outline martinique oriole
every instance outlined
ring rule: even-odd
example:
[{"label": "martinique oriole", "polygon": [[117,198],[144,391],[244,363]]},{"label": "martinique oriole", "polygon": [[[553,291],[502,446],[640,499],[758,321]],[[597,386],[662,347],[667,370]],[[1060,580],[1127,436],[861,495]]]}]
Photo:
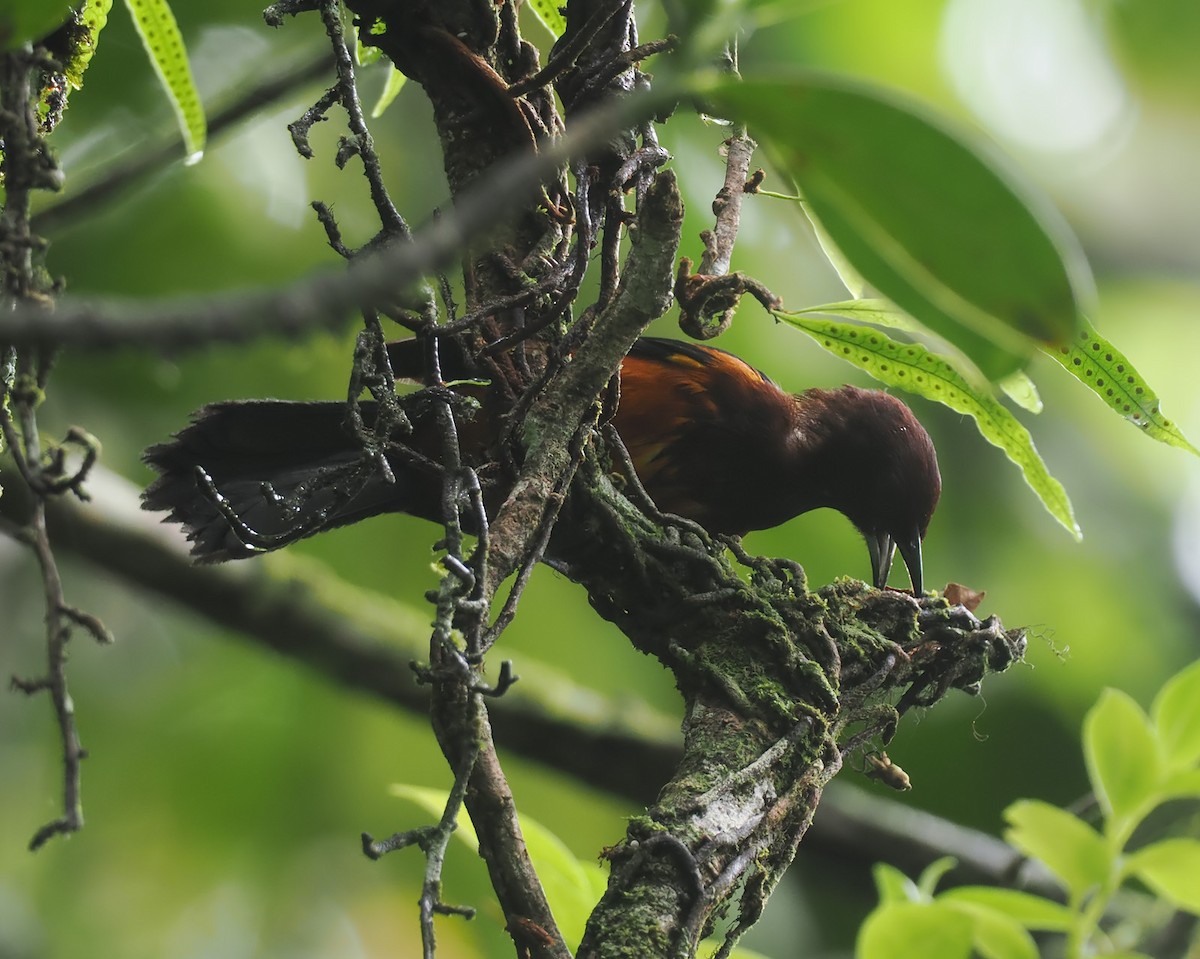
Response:
[{"label": "martinique oriole", "polygon": [[[733,354],[692,343],[643,337],[621,364],[619,404],[612,419],[646,491],[661,510],[692,519],[714,533],[740,533],[774,526],[808,510],[829,506],[845,514],[866,538],[875,586],[883,588],[898,548],[917,594],[923,589],[921,545],[941,491],[940,475],[932,441],[906,405],[886,393],[850,387],[790,395]],[[217,561],[250,556],[322,530],[386,512],[405,512],[437,520],[441,514],[441,477],[435,460],[440,440],[431,423],[419,421],[411,434],[396,437],[386,454],[394,483],[348,427],[344,402],[301,403],[264,400],[220,403],[204,407],[174,439],[148,449],[145,460],[161,474],[143,495],[145,508],[169,512],[167,519],[184,525],[199,561]],[[467,462],[482,463],[500,432],[500,418],[485,387],[463,387],[481,398],[480,412],[461,429],[460,439]],[[415,339],[389,344],[389,357],[397,378],[420,379],[423,352]],[[487,498],[493,507],[503,499],[503,485]],[[360,407],[369,426],[375,406],[364,403]],[[447,379],[469,374],[466,370],[442,370]]]}]

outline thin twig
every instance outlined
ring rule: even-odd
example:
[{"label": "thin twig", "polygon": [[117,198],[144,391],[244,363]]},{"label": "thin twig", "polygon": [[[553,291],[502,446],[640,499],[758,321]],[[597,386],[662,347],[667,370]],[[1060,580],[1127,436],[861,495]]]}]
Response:
[{"label": "thin twig", "polygon": [[349,117],[349,127],[354,139],[354,150],[362,159],[365,175],[369,184],[372,201],[380,215],[385,231],[410,240],[411,231],[391,200],[383,181],[382,171],[357,90],[352,54],[346,41],[340,3],[323,2],[320,8],[323,23],[334,53],[338,81],[336,87],[342,105]]},{"label": "thin twig", "polygon": [[712,207],[716,219],[714,229],[705,233],[705,249],[697,272],[709,276],[718,276],[729,272],[733,250],[740,225],[741,206],[749,174],[749,166],[757,145],[747,134],[744,126],[738,125],[724,144],[726,167],[724,183],[714,199]]},{"label": "thin twig", "polygon": [[580,54],[607,23],[627,4],[629,0],[610,0],[597,8],[583,25],[577,29],[569,29],[545,66],[534,75],[510,86],[507,91],[516,98],[552,82],[564,71],[571,68]]},{"label": "thin twig", "polygon": [[414,232],[413,243],[390,244],[358,257],[349,268],[322,272],[279,288],[146,302],[115,298],[60,298],[52,312],[33,304],[19,304],[0,316],[0,340],[17,343],[50,341],[99,348],[135,343],[148,348],[208,346],[215,342],[240,342],[270,334],[294,335],[303,331],[341,328],[344,316],[353,309],[384,308],[394,300],[397,291],[448,264],[467,242],[510,213],[543,177],[557,170],[565,159],[604,141],[612,130],[651,114],[670,93],[660,85],[652,96],[632,96],[605,104],[574,120],[571,131],[537,153],[512,158],[497,165],[492,175],[463,193],[452,209]]},{"label": "thin twig", "polygon": [[[55,836],[77,832],[83,825],[81,790],[81,763],[86,754],[80,739],[66,673],[66,649],[73,622],[84,627],[97,639],[111,642],[111,635],[97,617],[67,604],[46,524],[46,499],[70,491],[83,499],[82,483],[95,462],[99,446],[87,432],[73,427],[65,442],[82,446],[85,458],[77,470],[68,471],[62,447],[53,447],[45,458],[40,441],[36,410],[45,390],[53,356],[46,351],[6,349],[0,386],[0,429],[33,504],[28,518],[16,537],[32,550],[40,568],[45,606],[46,674],[33,680],[13,680],[13,686],[27,693],[46,691],[51,697],[63,753],[62,814],[36,830],[28,846],[35,851]],[[0,54],[0,140],[4,145],[5,201],[0,216],[0,301],[5,305],[45,301],[52,284],[35,270],[33,251],[43,246],[30,230],[30,196],[33,189],[57,188],[59,173],[39,134],[34,79],[46,67],[26,50],[16,49]]]}]

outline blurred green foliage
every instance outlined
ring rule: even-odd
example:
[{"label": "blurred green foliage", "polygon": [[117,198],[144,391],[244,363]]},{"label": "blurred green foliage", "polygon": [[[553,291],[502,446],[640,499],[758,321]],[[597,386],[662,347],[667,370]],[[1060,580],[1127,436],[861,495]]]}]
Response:
[{"label": "blurred green foliage", "polygon": [[[445,788],[450,778],[423,722],[349,695],[296,666],[70,561],[64,571],[71,600],[100,614],[119,637],[113,649],[74,645],[71,668],[81,731],[91,757],[84,767],[85,831],[30,856],[23,846],[57,804],[60,758],[48,707],[12,694],[0,698],[0,955],[19,957],[417,956],[416,902],[422,865],[415,852],[369,863],[357,850],[360,830],[383,834],[416,824],[386,788],[395,781]],[[924,549],[929,584],[953,580],[989,591],[983,610],[1031,628],[1029,664],[990,683],[980,698],[959,697],[906,722],[890,751],[915,782],[904,801],[997,833],[1003,808],[1020,795],[1066,804],[1088,787],[1077,762],[1076,728],[1101,687],[1116,682],[1142,702],[1198,650],[1199,613],[1184,579],[1200,565],[1200,530],[1183,524],[1200,496],[1195,462],[1143,438],[1046,359],[1033,366],[1047,412],[1020,416],[1072,498],[1086,539],[1078,546],[1043,512],[1005,460],[956,414],[916,400],[912,404],[937,441],[946,489]],[[1200,435],[1194,357],[1200,354],[1200,249],[1195,242],[1200,115],[1194,99],[1198,18],[1189,0],[1098,7],[1137,112],[1130,124],[1088,150],[1067,154],[1017,150],[1018,163],[1051,192],[1087,248],[1101,289],[1095,324],[1131,356],[1186,434]],[[317,83],[210,146],[202,164],[172,167],[117,204],[51,235],[50,267],[73,292],[152,296],[276,283],[337,262],[307,204],[317,198],[333,205],[350,244],[374,232],[360,174],[334,168],[336,123],[314,131],[315,160],[297,158],[284,127],[321,94]],[[197,404],[236,396],[335,397],[344,393],[354,326],[348,317],[344,335],[160,357],[135,351],[62,357],[42,417],[48,434],[78,421],[103,439],[106,465],[143,484],[139,450],[180,427]],[[742,63],[782,60],[833,68],[895,86],[975,124],[939,59],[941,0],[843,0],[744,39]],[[127,18],[115,18],[53,144],[66,168],[68,196],[121,156],[171,133],[175,123]],[[501,653],[544,661],[611,696],[678,708],[669,679],[591,612],[580,589],[540,568]],[[272,32],[242,0],[177,5],[176,12],[208,112],[263,76],[320,47],[320,24],[302,17]],[[805,849],[748,945],[770,955],[845,956],[873,895],[866,868],[807,855]],[[419,607],[432,582],[429,528],[405,517],[387,517],[299,544],[350,580]],[[795,308],[844,296],[809,229],[786,203],[749,202],[733,265],[762,279]],[[628,804],[580,787],[549,770],[506,757],[518,804],[586,859],[622,835]],[[398,208],[418,224],[447,193],[422,91],[409,83],[373,128]],[[720,345],[744,356],[790,390],[868,380],[748,305]],[[751,550],[801,560],[814,584],[868,572],[866,552],[840,515],[816,513],[748,538]],[[718,149],[726,132],[682,111],[664,133],[688,202],[684,252],[696,258],[721,173]],[[0,604],[7,614],[0,673],[35,674],[40,667],[40,590],[26,554],[0,541]],[[442,956],[512,955],[507,936],[488,917],[439,923]],[[482,864],[460,848],[450,858],[446,899],[481,904],[490,901]],[[385,64],[363,68],[368,103],[387,81]],[[662,19],[647,5],[645,38]],[[531,19],[530,38],[549,40]]]}]

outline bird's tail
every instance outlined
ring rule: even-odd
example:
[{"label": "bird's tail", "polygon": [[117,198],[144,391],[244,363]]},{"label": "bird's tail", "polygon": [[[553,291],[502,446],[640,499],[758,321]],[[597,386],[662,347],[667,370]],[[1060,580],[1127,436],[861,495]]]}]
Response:
[{"label": "bird's tail", "polygon": [[[291,402],[268,400],[211,404],[195,412],[192,423],[167,442],[148,448],[143,460],[160,474],[143,495],[143,508],[168,513],[164,521],[182,524],[198,561],[211,562],[242,558],[280,547],[319,531],[390,511],[417,511],[414,499],[423,494],[416,479],[399,470],[391,475],[362,447],[346,424],[346,405],[338,402]],[[363,403],[364,419],[373,420],[374,407]]]}]

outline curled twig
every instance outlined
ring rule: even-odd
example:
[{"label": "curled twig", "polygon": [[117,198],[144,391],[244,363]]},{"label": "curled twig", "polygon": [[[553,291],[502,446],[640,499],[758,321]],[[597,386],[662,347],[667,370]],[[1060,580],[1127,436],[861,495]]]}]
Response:
[{"label": "curled twig", "polygon": [[692,338],[703,340],[710,339],[723,333],[731,323],[741,297],[746,294],[752,295],[769,311],[779,308],[783,301],[759,281],[739,272],[716,276],[692,273],[692,261],[684,256],[680,261],[675,284],[675,295],[680,307],[679,327]]}]

